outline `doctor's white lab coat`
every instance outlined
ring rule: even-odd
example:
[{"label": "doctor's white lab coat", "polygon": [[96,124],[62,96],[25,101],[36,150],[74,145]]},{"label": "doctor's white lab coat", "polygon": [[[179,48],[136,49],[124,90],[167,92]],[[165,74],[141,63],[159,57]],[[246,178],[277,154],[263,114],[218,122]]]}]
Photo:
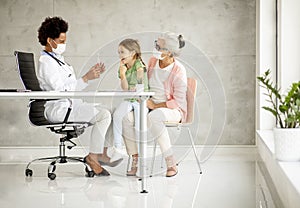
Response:
[{"label": "doctor's white lab coat", "polygon": [[[72,66],[68,65],[64,60],[65,57],[51,53],[54,57],[58,58],[62,63],[60,63],[52,57],[43,51],[39,59],[39,66],[37,75],[40,85],[41,89],[47,91],[80,91],[89,85],[84,82],[82,78],[76,79],[76,77]],[[80,99],[71,99],[72,105],[72,110],[68,121],[90,121],[99,111],[95,108],[93,104],[88,103],[84,102]],[[64,120],[67,110],[70,105],[70,100],[66,99],[61,99],[53,101],[47,101],[45,105],[45,116],[49,121],[54,122],[61,122]]]}]

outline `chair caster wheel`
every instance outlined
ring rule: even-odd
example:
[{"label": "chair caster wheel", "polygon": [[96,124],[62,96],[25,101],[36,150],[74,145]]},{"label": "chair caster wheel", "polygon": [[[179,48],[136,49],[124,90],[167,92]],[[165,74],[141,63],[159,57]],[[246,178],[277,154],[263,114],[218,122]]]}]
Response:
[{"label": "chair caster wheel", "polygon": [[86,175],[86,177],[90,177],[90,178],[94,177],[95,173],[92,171],[88,171]]},{"label": "chair caster wheel", "polygon": [[56,178],[56,174],[54,173],[48,173],[48,177],[50,180],[54,180]]},{"label": "chair caster wheel", "polygon": [[93,170],[89,170],[86,166],[85,170],[86,172],[86,177],[94,177],[95,173],[94,174]]},{"label": "chair caster wheel", "polygon": [[51,163],[48,168],[48,173],[52,173],[55,172],[56,168],[56,167],[55,163]]},{"label": "chair caster wheel", "polygon": [[25,175],[28,177],[31,177],[33,175],[33,171],[32,170],[27,168],[25,171]]}]

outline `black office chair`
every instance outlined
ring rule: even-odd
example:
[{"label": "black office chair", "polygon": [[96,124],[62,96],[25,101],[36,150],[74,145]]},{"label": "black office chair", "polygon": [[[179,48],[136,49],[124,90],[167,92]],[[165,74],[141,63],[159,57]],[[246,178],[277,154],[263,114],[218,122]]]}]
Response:
[{"label": "black office chair", "polygon": [[[59,123],[52,123],[47,120],[44,115],[45,103],[50,99],[31,99],[29,103],[29,119],[32,124],[36,126],[40,126],[45,127],[49,129],[54,133],[62,135],[60,139],[59,150],[59,154],[58,156],[42,158],[35,159],[28,163],[26,167],[25,174],[27,177],[31,177],[33,175],[33,171],[28,167],[34,162],[39,161],[43,162],[46,161],[50,161],[50,164],[48,168],[48,178],[52,180],[56,179],[56,174],[54,173],[56,168],[56,163],[79,162],[83,163],[85,165],[86,177],[93,177],[94,173],[90,166],[84,162],[83,157],[69,157],[65,155],[65,142],[69,142],[72,144],[66,147],[69,149],[71,149],[77,145],[71,141],[74,138],[76,138],[84,132],[85,128],[86,128],[92,124],[88,122],[68,122],[69,115],[72,109],[72,104],[71,102],[63,122]],[[42,91],[42,89],[40,88],[38,80],[36,76],[35,67],[34,57],[33,53],[15,51],[17,66],[21,80],[26,90],[37,91]]]}]

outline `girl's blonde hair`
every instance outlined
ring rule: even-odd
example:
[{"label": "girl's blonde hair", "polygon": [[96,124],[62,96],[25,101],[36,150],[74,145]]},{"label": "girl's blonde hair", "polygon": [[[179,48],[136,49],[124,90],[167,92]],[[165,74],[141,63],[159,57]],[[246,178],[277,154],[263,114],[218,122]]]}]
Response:
[{"label": "girl's blonde hair", "polygon": [[131,52],[134,51],[136,53],[135,56],[136,59],[141,59],[141,51],[140,46],[138,42],[138,40],[132,39],[128,38],[130,39],[125,39],[119,43],[119,46],[122,46]]}]

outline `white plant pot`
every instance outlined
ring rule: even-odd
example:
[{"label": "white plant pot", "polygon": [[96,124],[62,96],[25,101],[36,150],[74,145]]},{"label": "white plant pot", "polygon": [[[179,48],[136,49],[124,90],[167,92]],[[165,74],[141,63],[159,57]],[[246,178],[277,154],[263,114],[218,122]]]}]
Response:
[{"label": "white plant pot", "polygon": [[300,128],[274,128],[273,132],[274,134],[275,155],[276,159],[283,161],[300,161]]}]

